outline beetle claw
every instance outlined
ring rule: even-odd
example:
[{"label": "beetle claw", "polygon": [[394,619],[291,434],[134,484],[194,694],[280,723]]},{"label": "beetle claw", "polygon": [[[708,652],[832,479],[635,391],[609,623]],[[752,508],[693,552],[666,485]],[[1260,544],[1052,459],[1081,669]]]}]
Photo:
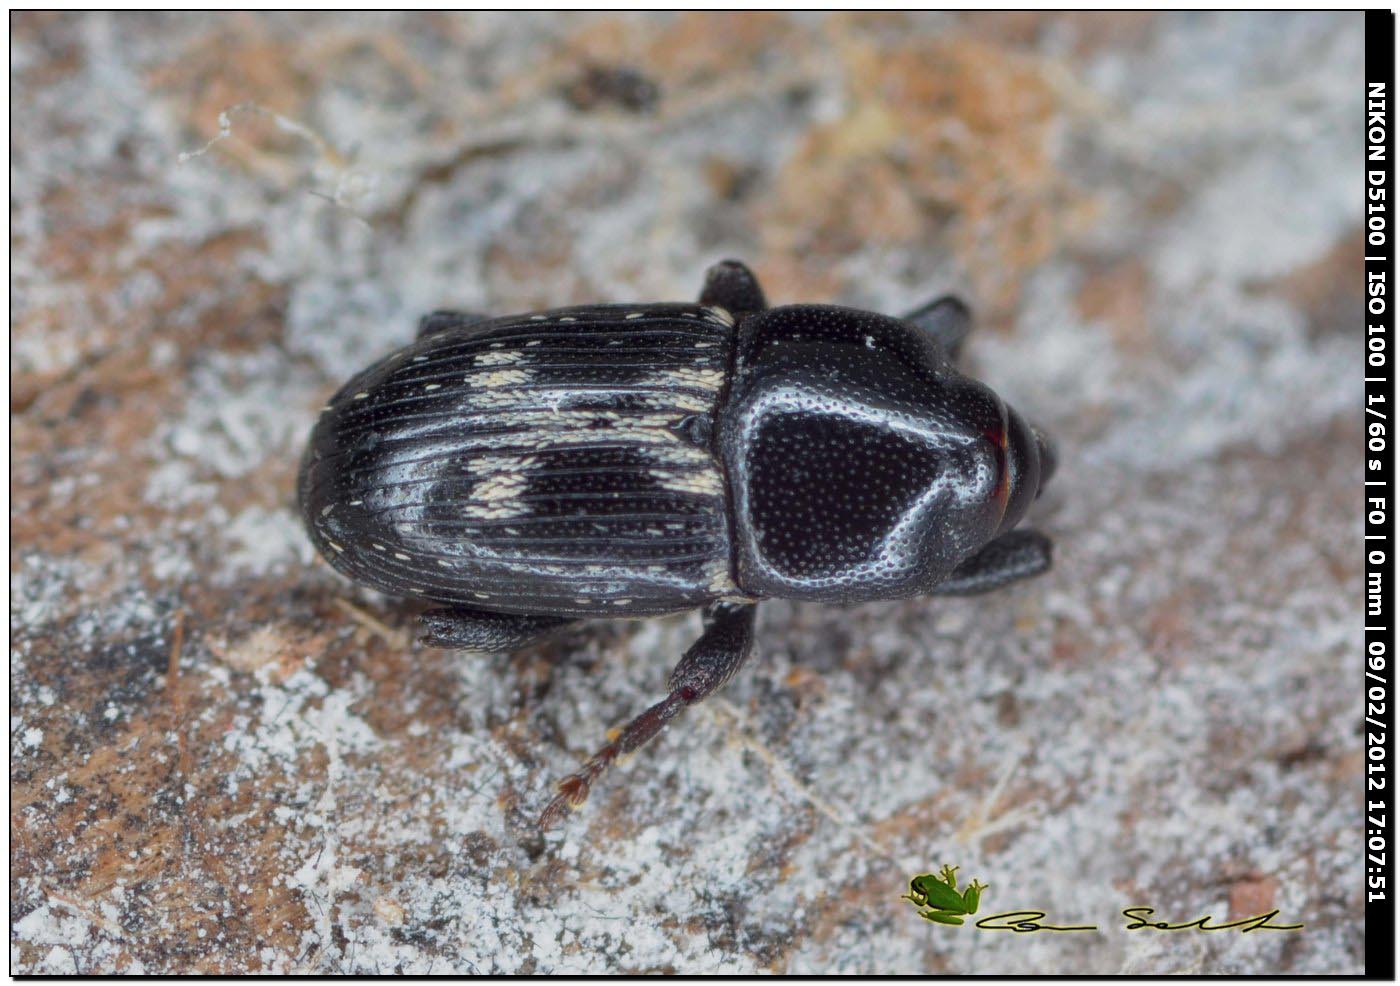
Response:
[{"label": "beetle claw", "polygon": [[550,829],[574,809],[581,806],[587,799],[590,792],[590,786],[587,780],[576,774],[566,778],[557,785],[558,794],[541,813],[538,823],[542,829]]}]

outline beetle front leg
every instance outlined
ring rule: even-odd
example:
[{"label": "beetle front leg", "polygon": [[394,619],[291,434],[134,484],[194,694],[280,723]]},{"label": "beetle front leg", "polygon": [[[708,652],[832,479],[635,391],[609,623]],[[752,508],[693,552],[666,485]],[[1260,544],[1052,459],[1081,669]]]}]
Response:
[{"label": "beetle front leg", "polygon": [[424,316],[419,321],[416,337],[421,339],[431,335],[468,326],[489,320],[490,316],[478,312],[466,311],[438,310]]},{"label": "beetle front leg", "polygon": [[704,611],[704,632],[685,654],[670,676],[668,696],[632,720],[615,739],[592,756],[581,768],[558,785],[559,793],[542,812],[539,822],[542,828],[549,828],[586,800],[592,785],[620,756],[634,751],[649,741],[681,710],[702,700],[725,684],[750,656],[753,650],[756,604],[714,603]]},{"label": "beetle front leg", "polygon": [[973,595],[989,591],[1019,580],[1037,575],[1050,569],[1052,559],[1052,541],[1038,530],[1012,530],[993,540],[954,569],[948,579],[933,588],[933,595]]},{"label": "beetle front leg", "polygon": [[967,305],[955,296],[944,295],[902,316],[902,320],[912,323],[934,338],[946,352],[950,360],[957,361],[963,343],[972,328],[971,312]]},{"label": "beetle front leg", "polygon": [[736,319],[742,315],[763,312],[767,307],[765,296],[753,272],[742,262],[730,259],[722,261],[710,267],[706,273],[704,286],[699,298],[699,304],[721,307],[729,311]]},{"label": "beetle front leg", "polygon": [[424,631],[421,640],[429,646],[452,649],[461,649],[492,653],[509,653],[538,642],[556,634],[576,621],[567,618],[498,613],[464,607],[431,609],[423,613],[420,618]]}]

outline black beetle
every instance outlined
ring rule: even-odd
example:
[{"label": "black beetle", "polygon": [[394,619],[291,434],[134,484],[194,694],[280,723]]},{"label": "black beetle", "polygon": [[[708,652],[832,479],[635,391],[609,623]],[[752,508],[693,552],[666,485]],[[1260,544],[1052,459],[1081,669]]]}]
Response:
[{"label": "black beetle", "polygon": [[678,712],[723,686],[752,652],[756,603],[765,598],[851,602],[985,591],[1048,569],[1051,542],[1037,531],[1012,531],[1055,467],[1051,445],[987,387],[957,372],[951,364],[971,324],[965,305],[945,296],[899,319],[849,308],[811,305],[768,308],[758,282],[744,264],[729,260],[710,268],[698,303],[583,306],[498,318],[448,311],[425,316],[416,341],[357,375],[333,397],[315,427],[299,473],[299,505],[314,545],[343,575],[387,593],[440,603],[421,616],[430,645],[490,651],[515,651],[583,618],[649,616],[703,607],[704,633],[675,666],[667,697],[643,713],[563,783],[540,819],[546,827],[586,799],[591,784],[616,758],[645,744]]}]

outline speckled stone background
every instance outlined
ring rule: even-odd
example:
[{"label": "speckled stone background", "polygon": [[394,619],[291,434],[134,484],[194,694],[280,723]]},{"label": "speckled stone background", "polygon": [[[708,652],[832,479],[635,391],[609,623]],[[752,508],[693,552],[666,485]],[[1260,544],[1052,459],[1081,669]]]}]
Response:
[{"label": "speckled stone background", "polygon": [[[11,959],[21,972],[1359,972],[1362,960],[1359,542],[1362,15],[27,16],[12,20],[11,629]],[[1060,439],[1062,472],[1032,516],[1059,544],[1055,572],[992,597],[837,607],[775,603],[762,609],[760,656],[735,682],[611,776],[583,812],[542,838],[530,822],[559,779],[615,725],[657,697],[699,618],[599,625],[516,657],[458,655],[414,646],[410,608],[350,586],[312,556],[293,507],[293,470],[316,409],[348,373],[409,339],[419,313],[447,305],[510,312],[574,302],[692,298],[707,264],[729,254],[750,260],[775,301],[833,301],[897,312],[947,289],[964,293],[982,316],[969,367]],[[927,924],[899,897],[910,875],[949,862],[991,884],[982,913],[1032,906],[1100,933],[1017,935]],[[1278,909],[1303,932],[1128,933],[1117,910],[1135,903],[1180,920]]]}]

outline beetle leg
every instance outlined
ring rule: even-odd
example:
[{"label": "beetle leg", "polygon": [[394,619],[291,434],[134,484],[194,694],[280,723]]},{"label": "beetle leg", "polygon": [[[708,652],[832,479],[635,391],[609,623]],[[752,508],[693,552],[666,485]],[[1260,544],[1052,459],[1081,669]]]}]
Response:
[{"label": "beetle leg", "polygon": [[439,608],[424,612],[420,618],[424,631],[421,639],[427,646],[487,652],[513,652],[553,635],[574,621],[567,618],[497,613],[469,608]]},{"label": "beetle leg", "polygon": [[719,602],[706,607],[703,618],[705,629],[701,636],[686,652],[670,676],[668,696],[632,720],[619,735],[590,758],[581,768],[558,784],[559,793],[541,813],[541,828],[549,828],[586,800],[593,782],[623,754],[631,753],[649,741],[681,710],[704,699],[724,685],[752,654],[756,604]]},{"label": "beetle leg", "polygon": [[741,315],[762,312],[767,308],[765,297],[755,275],[745,264],[736,260],[728,259],[711,266],[706,273],[704,286],[699,298],[699,304],[717,306],[728,310],[736,319]]},{"label": "beetle leg", "polygon": [[946,351],[950,360],[957,360],[964,340],[972,328],[971,311],[961,300],[951,295],[944,295],[902,316],[902,320],[913,323],[934,338]]},{"label": "beetle leg", "polygon": [[1051,567],[1052,541],[1038,530],[1012,530],[991,541],[978,552],[962,562],[947,579],[932,590],[934,595],[971,595],[989,591],[1010,583],[1042,573]]},{"label": "beetle leg", "polygon": [[429,335],[462,327],[489,320],[490,316],[478,312],[464,311],[439,310],[420,317],[416,338],[422,338]]}]

